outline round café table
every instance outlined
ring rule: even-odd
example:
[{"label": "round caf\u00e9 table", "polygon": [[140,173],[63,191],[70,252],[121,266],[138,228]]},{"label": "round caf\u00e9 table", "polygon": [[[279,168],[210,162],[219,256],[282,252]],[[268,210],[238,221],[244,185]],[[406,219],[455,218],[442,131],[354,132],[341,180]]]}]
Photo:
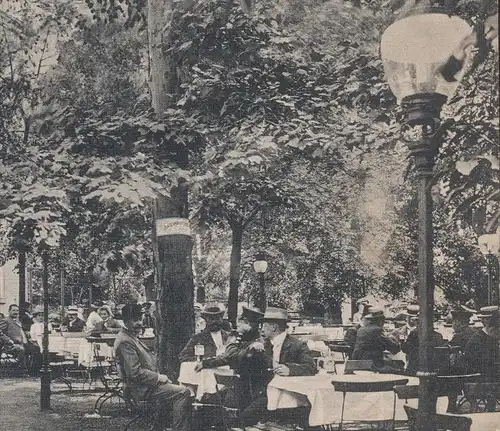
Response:
[{"label": "round caf\u00e9 table", "polygon": [[222,372],[230,374],[234,374],[234,371],[229,368],[229,366],[225,366],[216,368],[205,368],[199,371],[195,371],[196,362],[183,362],[181,364],[178,381],[182,385],[188,388],[195,395],[198,402],[204,394],[213,394],[217,392],[217,383],[214,375],[215,371]]},{"label": "round caf\u00e9 table", "polygon": [[[267,389],[268,401],[268,410],[272,410],[310,406],[309,421],[309,426],[317,426],[328,425],[340,422],[343,393],[334,389],[332,382],[353,382],[358,384],[380,382],[390,385],[397,384],[403,380],[409,384],[418,384],[418,378],[389,374],[380,374],[369,372],[355,372],[358,374],[344,375],[320,374],[313,376],[275,376],[269,384]],[[383,392],[353,393],[346,397],[344,421],[366,420],[370,421],[393,420],[394,392]],[[406,420],[406,414],[403,408],[404,400],[396,400],[396,420]]]}]

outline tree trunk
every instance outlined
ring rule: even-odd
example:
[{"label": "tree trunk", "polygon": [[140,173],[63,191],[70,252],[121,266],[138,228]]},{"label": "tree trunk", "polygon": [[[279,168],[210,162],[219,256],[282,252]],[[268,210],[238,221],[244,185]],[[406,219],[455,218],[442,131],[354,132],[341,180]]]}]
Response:
[{"label": "tree trunk", "polygon": [[179,367],[178,355],[191,336],[194,332],[194,286],[192,272],[192,260],[191,253],[193,245],[193,240],[189,233],[189,220],[176,210],[180,207],[171,199],[162,198],[157,200],[157,226],[159,269],[159,283],[160,291],[157,305],[159,318],[157,334],[159,338],[158,355],[160,359],[160,370],[176,380]]},{"label": "tree trunk", "polygon": [[[194,310],[193,301],[194,290],[191,255],[193,243],[189,230],[187,182],[179,180],[178,186],[172,189],[170,198],[162,196],[157,199],[156,214],[158,219],[152,234],[157,236],[157,254],[156,270],[158,287],[157,298],[157,309],[155,313],[157,320],[157,348],[160,361],[160,370],[176,380],[179,367],[178,354],[194,332]],[[177,84],[176,70],[171,57],[166,51],[171,44],[172,30],[171,26],[174,4],[173,0],[148,0],[148,29],[151,82],[152,106],[159,120],[163,119]],[[182,154],[177,154],[177,164],[182,169],[186,169],[188,160],[187,151]],[[189,7],[190,1],[184,4],[177,6],[181,8]]]},{"label": "tree trunk", "polygon": [[18,260],[19,282],[19,305],[22,306],[26,301],[26,252],[22,251],[18,251]]},{"label": "tree trunk", "polygon": [[150,83],[152,99],[152,106],[156,113],[159,119],[163,119],[165,111],[168,105],[168,97],[169,79],[167,59],[165,44],[164,34],[169,32],[173,5],[171,0],[148,0],[148,36],[150,63]]},{"label": "tree trunk", "polygon": [[228,319],[235,325],[237,317],[238,293],[240,280],[241,258],[243,234],[244,230],[241,224],[236,224],[232,226],[232,243],[230,263],[230,282],[228,304]]}]

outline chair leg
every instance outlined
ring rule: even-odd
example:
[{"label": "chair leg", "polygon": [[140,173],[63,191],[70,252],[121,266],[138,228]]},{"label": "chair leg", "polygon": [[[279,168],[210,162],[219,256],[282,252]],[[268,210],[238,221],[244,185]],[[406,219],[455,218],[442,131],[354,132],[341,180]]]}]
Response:
[{"label": "chair leg", "polygon": [[396,409],[396,393],[394,393],[393,408],[393,416],[392,427],[392,431],[395,431],[395,423],[396,417],[395,419]]},{"label": "chair leg", "polygon": [[343,392],[343,396],[341,412],[341,421],[339,427],[339,431],[342,431],[343,429],[343,422],[344,410],[345,404],[346,392]]}]

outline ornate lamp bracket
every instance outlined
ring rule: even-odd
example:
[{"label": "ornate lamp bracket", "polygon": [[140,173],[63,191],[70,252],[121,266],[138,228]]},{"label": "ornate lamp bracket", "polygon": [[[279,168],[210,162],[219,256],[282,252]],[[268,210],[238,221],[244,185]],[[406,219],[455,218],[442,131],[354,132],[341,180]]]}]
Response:
[{"label": "ornate lamp bracket", "polygon": [[432,93],[424,93],[415,95],[408,96],[402,100],[402,105],[404,118],[401,130],[402,139],[408,146],[410,150],[410,155],[414,157],[415,171],[419,176],[431,176],[435,162],[435,158],[439,150],[440,137],[442,133],[441,128],[440,114],[441,108],[447,99],[444,95]]}]

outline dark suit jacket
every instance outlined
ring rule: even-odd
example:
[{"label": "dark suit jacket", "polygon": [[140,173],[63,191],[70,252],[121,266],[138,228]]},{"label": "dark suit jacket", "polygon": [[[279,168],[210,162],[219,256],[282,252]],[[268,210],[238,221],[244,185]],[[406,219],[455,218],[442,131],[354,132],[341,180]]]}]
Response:
[{"label": "dark suit jacket", "polygon": [[493,381],[498,381],[500,378],[500,363],[499,340],[492,337],[487,334],[482,330],[477,330],[472,336],[466,346],[464,353],[464,359],[467,367],[467,371],[471,373],[481,373],[486,380]]},{"label": "dark suit jacket", "polygon": [[78,318],[72,323],[74,324],[70,325],[70,323],[68,320],[67,328],[67,332],[83,332],[85,328],[86,324],[86,322]]},{"label": "dark suit jacket", "polygon": [[475,333],[476,331],[471,327],[467,327],[462,331],[454,334],[452,338],[449,342],[448,344],[452,346],[459,346],[464,350],[468,342]]},{"label": "dark suit jacket", "polygon": [[[199,344],[204,346],[204,359],[216,357],[217,353],[217,349],[210,332],[206,330],[205,330],[193,335],[179,355],[180,362],[188,362],[195,361],[196,359],[194,348],[195,345]],[[226,343],[230,334],[230,333],[221,329],[223,343]]]},{"label": "dark suit jacket", "polygon": [[114,344],[114,349],[117,365],[124,383],[124,391],[137,400],[144,396],[148,389],[156,387],[158,383],[159,374],[155,355],[148,347],[126,329],[122,329],[118,334]]},{"label": "dark suit jacket", "polygon": [[375,367],[383,367],[384,365],[383,355],[386,350],[394,354],[400,352],[400,343],[395,337],[386,335],[382,327],[373,324],[369,324],[359,328],[356,335],[356,341],[352,357],[355,360],[372,360]]},{"label": "dark suit jacket", "polygon": [[[402,346],[402,350],[407,356],[407,364],[406,371],[410,374],[415,374],[418,368],[419,352],[419,347],[418,330],[415,329],[410,332],[406,341]],[[444,345],[445,342],[441,334],[433,330],[430,334],[429,341],[430,347],[438,347]],[[437,370],[442,364],[439,363],[440,357],[436,353],[433,357],[433,362],[431,366],[433,370]]]},{"label": "dark suit jacket", "polygon": [[300,340],[287,334],[283,343],[280,354],[280,364],[286,365],[290,370],[290,376],[306,376],[315,375],[317,371],[316,365],[306,342]]},{"label": "dark suit jacket", "polygon": [[[23,344],[23,332],[22,326],[20,322],[17,322],[9,316],[0,321],[0,336],[2,339],[2,345],[6,342],[9,343],[9,340],[16,344]],[[24,333],[25,337],[24,339],[27,340],[26,334]]]}]

